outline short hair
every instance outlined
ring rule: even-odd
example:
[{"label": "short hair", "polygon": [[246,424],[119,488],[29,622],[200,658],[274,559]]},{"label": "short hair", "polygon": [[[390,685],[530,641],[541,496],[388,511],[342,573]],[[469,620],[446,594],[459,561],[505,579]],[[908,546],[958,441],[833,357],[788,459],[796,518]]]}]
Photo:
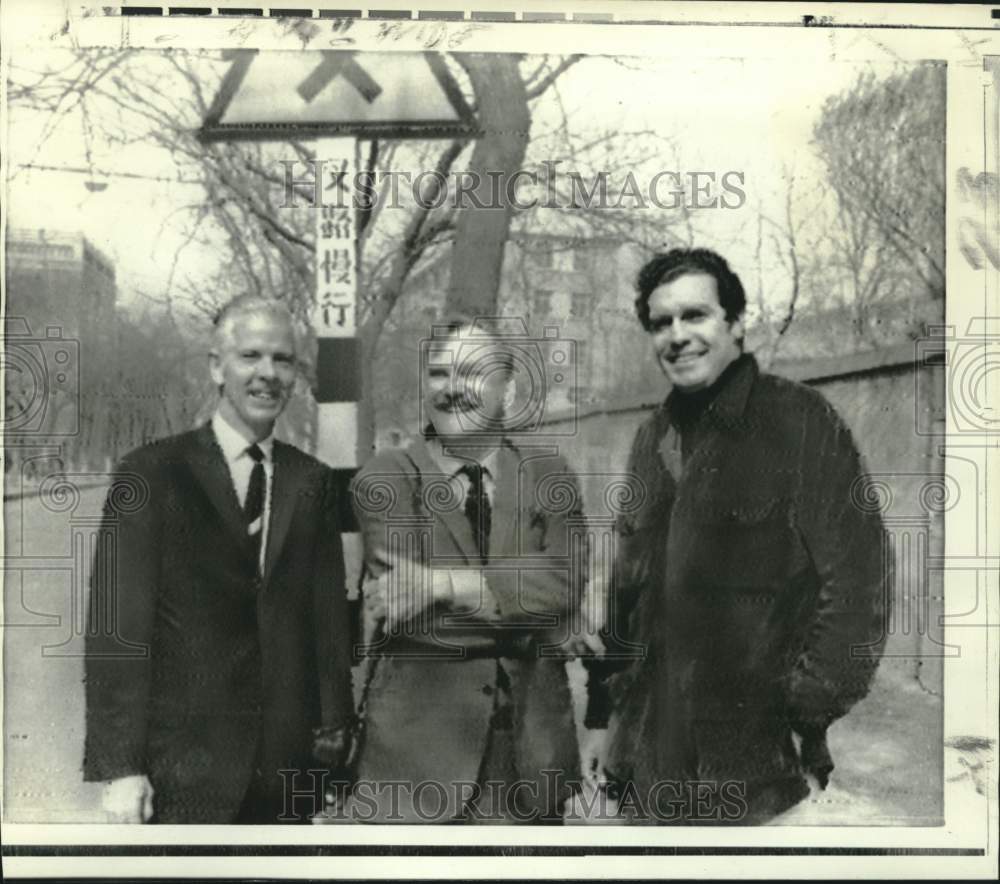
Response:
[{"label": "short hair", "polygon": [[694,274],[708,274],[716,280],[719,303],[725,312],[726,319],[731,323],[741,317],[746,310],[746,295],[738,275],[731,270],[725,259],[713,251],[702,248],[676,248],[664,253],[657,254],[643,266],[638,275],[636,286],[638,296],[634,302],[639,321],[648,332],[650,328],[649,298],[654,290],[685,275]]},{"label": "short hair", "polygon": [[221,349],[231,341],[235,324],[241,317],[265,315],[282,319],[287,322],[293,333],[293,338],[297,339],[294,316],[284,301],[251,294],[243,294],[233,298],[220,308],[213,321],[213,346]]}]

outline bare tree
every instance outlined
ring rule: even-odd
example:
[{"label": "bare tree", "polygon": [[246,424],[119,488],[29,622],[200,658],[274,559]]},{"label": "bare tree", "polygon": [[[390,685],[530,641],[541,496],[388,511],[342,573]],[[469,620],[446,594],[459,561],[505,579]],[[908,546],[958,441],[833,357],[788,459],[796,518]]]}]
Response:
[{"label": "bare tree", "polygon": [[[805,243],[805,231],[810,215],[809,211],[801,211],[797,205],[796,177],[793,169],[784,167],[782,178],[786,183],[781,215],[776,219],[760,211],[758,215],[758,232],[757,261],[761,260],[761,239],[766,228],[774,253],[787,281],[787,293],[771,291],[767,294],[773,299],[781,298],[778,317],[771,320],[770,348],[764,360],[767,365],[776,359],[783,338],[793,323],[803,290],[805,277],[812,264],[812,251]],[[765,302],[761,285],[760,302]]]},{"label": "bare tree", "polygon": [[869,234],[877,236],[888,248],[879,250],[883,263],[890,249],[898,260],[898,271],[906,272],[933,299],[942,299],[945,287],[944,260],[945,64],[929,61],[879,80],[873,71],[864,72],[849,90],[826,101],[813,138],[849,229],[856,232],[864,219]]},{"label": "bare tree", "polygon": [[[201,315],[212,315],[223,300],[242,290],[286,300],[298,316],[306,318],[313,298],[314,240],[312,216],[308,206],[287,207],[277,149],[306,161],[314,157],[310,145],[294,142],[279,149],[260,143],[202,143],[197,135],[226,64],[217,52],[83,51],[66,53],[60,63],[41,70],[12,66],[11,106],[47,117],[42,142],[60,125],[82,121],[90,161],[92,141],[112,149],[140,143],[163,150],[165,167],[175,169],[179,180],[200,185],[193,199],[179,208],[175,220],[185,228],[185,235],[159,297],[169,311],[176,302]],[[407,277],[430,247],[457,240],[454,259],[461,267],[455,278],[475,277],[475,285],[462,288],[484,296],[483,305],[493,304],[508,222],[489,212],[455,212],[451,205],[437,210],[414,204],[399,230],[385,220],[377,204],[359,212],[358,227],[365,249],[361,274],[362,308],[359,331],[367,380],[382,329],[403,291]],[[472,169],[509,171],[521,162],[530,127],[529,102],[540,98],[577,59],[535,58],[525,68],[516,56],[488,55],[459,58],[470,79],[468,99],[477,104],[485,134],[466,161]],[[423,146],[424,165],[446,175],[457,167],[470,144],[462,138],[441,148]],[[221,257],[214,271],[192,280],[180,272],[188,246],[216,250]],[[395,152],[394,145],[372,142],[367,149],[366,170],[386,169]],[[373,438],[373,410],[366,402],[360,423],[363,440]],[[424,202],[433,205],[435,193]]]},{"label": "bare tree", "polygon": [[753,287],[747,287],[748,305],[753,320],[752,336],[761,336],[755,346],[755,353],[764,366],[769,366],[776,360],[785,341],[798,328],[797,321],[805,309],[824,310],[829,306],[828,288],[829,262],[826,255],[829,231],[821,221],[822,195],[818,186],[802,186],[803,176],[786,163],[780,172],[781,190],[766,200],[760,200],[755,208],[752,247],[754,268]]}]

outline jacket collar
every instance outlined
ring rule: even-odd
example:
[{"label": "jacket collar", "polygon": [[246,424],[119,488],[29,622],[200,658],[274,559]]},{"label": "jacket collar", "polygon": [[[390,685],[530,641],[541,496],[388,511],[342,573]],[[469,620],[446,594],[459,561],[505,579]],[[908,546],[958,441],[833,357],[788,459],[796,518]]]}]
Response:
[{"label": "jacket collar", "polygon": [[[749,353],[744,353],[729,365],[718,382],[718,387],[706,408],[705,415],[712,424],[722,429],[733,429],[741,422],[750,393],[759,374],[759,367],[754,356]],[[659,419],[663,421],[664,432],[680,396],[684,395],[673,389],[659,408]]]},{"label": "jacket collar", "polygon": [[303,467],[306,461],[302,458],[294,456],[295,450],[293,446],[275,440],[273,448],[274,476],[272,483],[271,511],[265,558],[264,579],[267,584],[277,562],[286,540],[297,501],[306,490],[305,479],[307,472]]},{"label": "jacket collar", "polygon": [[[503,439],[491,460],[490,465],[495,484],[493,507],[493,532],[496,536],[491,539],[491,548],[497,550],[505,548],[511,513],[515,511],[516,504],[519,456],[517,450],[509,440]],[[454,507],[442,507],[433,514],[447,529],[457,547],[471,564],[478,560],[478,549],[462,505]],[[445,475],[430,448],[431,439],[415,438],[405,450],[423,484]]]},{"label": "jacket collar", "polygon": [[188,455],[188,463],[195,477],[217,511],[227,531],[236,545],[252,557],[253,552],[247,532],[242,509],[235,490],[223,451],[212,428],[211,422],[206,422],[194,432],[194,443]]},{"label": "jacket collar", "polygon": [[404,451],[416,469],[419,492],[419,499],[415,500],[414,505],[424,510],[431,510],[430,514],[448,530],[454,543],[468,562],[474,561],[478,556],[477,546],[462,505],[433,507],[433,502],[438,499],[449,500],[448,495],[427,494],[427,484],[442,480],[446,475],[430,450],[429,441],[421,438],[414,438]]},{"label": "jacket collar", "polygon": [[[231,465],[238,459],[246,454],[253,442],[247,439],[223,417],[221,411],[217,409],[210,422],[214,434],[227,463]],[[274,436],[272,432],[268,437],[255,443],[263,453],[265,463],[271,463],[273,455]]]},{"label": "jacket collar", "polygon": [[[193,432],[194,443],[188,455],[190,468],[219,514],[227,532],[231,535],[233,542],[251,558],[254,554],[246,528],[243,515],[223,452],[209,421]],[[270,522],[269,522],[264,575],[265,582],[270,577],[287,535],[300,489],[302,474],[298,459],[290,456],[291,447],[275,440],[272,451],[274,466]]]}]

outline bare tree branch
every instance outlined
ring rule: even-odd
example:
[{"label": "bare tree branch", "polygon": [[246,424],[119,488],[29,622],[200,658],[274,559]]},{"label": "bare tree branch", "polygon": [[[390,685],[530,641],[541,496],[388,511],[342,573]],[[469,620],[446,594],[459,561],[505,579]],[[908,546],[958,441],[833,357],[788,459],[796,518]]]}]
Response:
[{"label": "bare tree branch", "polygon": [[540,81],[526,90],[527,98],[531,100],[539,97],[568,69],[582,60],[586,56],[580,55],[572,55],[565,58]]}]

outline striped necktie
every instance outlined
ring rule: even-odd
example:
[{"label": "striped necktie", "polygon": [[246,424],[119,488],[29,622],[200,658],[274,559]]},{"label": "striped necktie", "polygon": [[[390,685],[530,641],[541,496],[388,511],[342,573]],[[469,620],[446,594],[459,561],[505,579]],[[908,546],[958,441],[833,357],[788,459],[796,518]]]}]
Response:
[{"label": "striped necktie", "polygon": [[265,472],[263,463],[264,453],[257,444],[253,444],[246,449],[248,454],[254,462],[251,474],[244,506],[244,514],[248,532],[256,559],[259,564],[263,535],[263,520],[265,497]]}]

